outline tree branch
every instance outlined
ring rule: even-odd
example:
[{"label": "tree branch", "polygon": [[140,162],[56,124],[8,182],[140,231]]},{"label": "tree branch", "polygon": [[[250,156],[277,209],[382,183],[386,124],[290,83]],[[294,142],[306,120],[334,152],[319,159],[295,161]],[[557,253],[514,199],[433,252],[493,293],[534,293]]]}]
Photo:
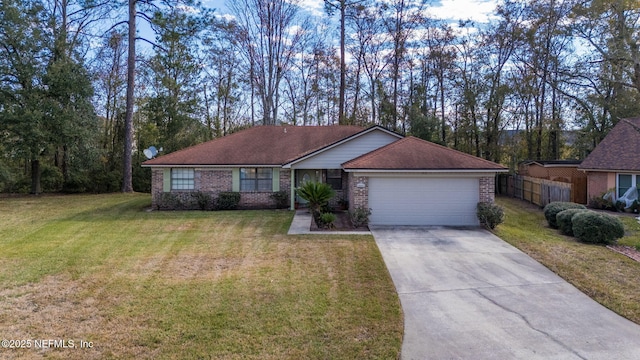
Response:
[{"label": "tree branch", "polygon": [[168,50],[160,45],[153,42],[145,38],[139,37],[134,38],[137,40],[141,40],[146,42],[153,46],[153,47],[158,48],[164,51],[164,52],[168,52]]},{"label": "tree branch", "polygon": [[119,26],[124,24],[128,24],[128,21],[121,21],[113,25],[108,29],[104,32],[104,34],[108,34],[109,33],[115,28]]}]

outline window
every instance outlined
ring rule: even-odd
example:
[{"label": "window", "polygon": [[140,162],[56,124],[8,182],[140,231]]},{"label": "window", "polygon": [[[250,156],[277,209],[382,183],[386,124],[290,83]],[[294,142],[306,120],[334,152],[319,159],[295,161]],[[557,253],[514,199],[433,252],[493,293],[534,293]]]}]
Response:
[{"label": "window", "polygon": [[270,192],[273,190],[272,183],[272,173],[273,173],[271,168],[240,168],[240,191],[248,192],[252,191],[261,192]]},{"label": "window", "polygon": [[628,174],[618,174],[617,177],[617,197],[619,198],[625,194],[625,193],[629,188],[637,186],[636,177],[636,175]]},{"label": "window", "polygon": [[326,183],[332,187],[332,189],[337,190],[342,190],[342,170],[340,169],[329,169],[327,170],[326,171]]},{"label": "window", "polygon": [[194,190],[194,169],[183,169],[171,169],[171,190]]}]

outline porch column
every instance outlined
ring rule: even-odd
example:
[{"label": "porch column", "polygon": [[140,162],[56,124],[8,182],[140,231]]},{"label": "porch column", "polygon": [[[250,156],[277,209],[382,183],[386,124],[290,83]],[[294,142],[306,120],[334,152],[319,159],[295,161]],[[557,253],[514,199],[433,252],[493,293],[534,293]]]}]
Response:
[{"label": "porch column", "polygon": [[295,175],[295,169],[291,167],[290,174],[290,210],[295,210],[295,182],[296,184]]}]

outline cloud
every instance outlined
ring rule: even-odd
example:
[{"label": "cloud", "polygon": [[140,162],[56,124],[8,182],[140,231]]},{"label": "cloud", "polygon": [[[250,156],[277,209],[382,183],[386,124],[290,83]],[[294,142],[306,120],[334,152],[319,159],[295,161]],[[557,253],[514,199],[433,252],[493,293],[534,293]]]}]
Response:
[{"label": "cloud", "polygon": [[324,16],[324,0],[299,0],[296,2],[294,1],[299,7],[313,16]]},{"label": "cloud", "polygon": [[498,0],[441,0],[439,6],[432,6],[428,7],[428,12],[433,16],[440,19],[451,20],[471,20],[475,22],[484,23],[488,22],[492,17],[493,19]]}]

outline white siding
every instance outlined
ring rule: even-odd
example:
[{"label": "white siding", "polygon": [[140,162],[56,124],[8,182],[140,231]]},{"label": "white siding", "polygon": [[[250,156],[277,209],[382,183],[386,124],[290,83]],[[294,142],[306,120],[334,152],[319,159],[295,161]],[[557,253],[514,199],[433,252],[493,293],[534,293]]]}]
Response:
[{"label": "white siding", "polygon": [[367,153],[398,140],[398,137],[380,130],[375,130],[368,133],[363,134],[348,141],[319,153],[292,165],[292,168],[299,169],[337,169],[341,167],[340,165],[345,162]]},{"label": "white siding", "polygon": [[456,177],[370,177],[368,190],[369,206],[372,210],[369,222],[374,225],[433,225],[456,226],[477,226],[476,206],[479,199],[479,178]]}]

